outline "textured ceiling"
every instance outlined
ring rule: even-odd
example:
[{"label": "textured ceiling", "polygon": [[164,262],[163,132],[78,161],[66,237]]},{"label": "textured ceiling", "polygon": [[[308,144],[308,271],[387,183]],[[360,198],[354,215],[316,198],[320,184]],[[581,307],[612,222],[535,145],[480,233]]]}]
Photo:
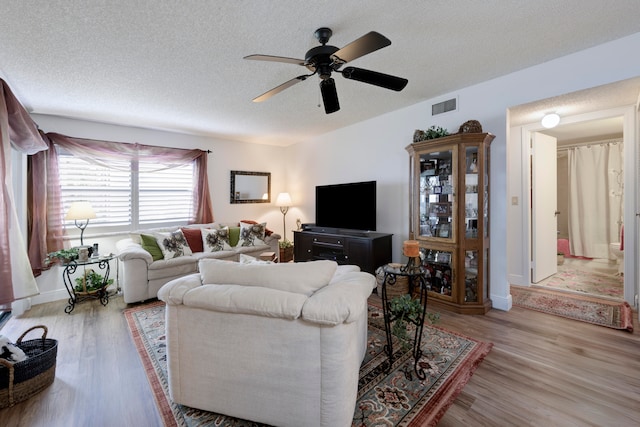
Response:
[{"label": "textured ceiling", "polygon": [[[0,16],[0,76],[6,80],[18,98],[31,112],[268,144],[287,145],[465,87],[640,31],[640,7],[633,1],[579,0],[541,0],[531,1],[477,0],[392,2],[380,0],[302,2],[298,0],[249,1],[200,1],[114,0],[106,2],[80,0],[3,1]],[[329,44],[341,47],[374,29],[391,39],[392,45],[353,61],[351,65],[408,78],[410,84],[400,93],[335,76],[341,110],[327,116],[319,106],[318,79],[314,76],[262,103],[251,103],[252,98],[306,71],[298,65],[242,60],[251,53],[303,58],[306,51],[317,44],[312,32],[325,25],[334,32]]]}]

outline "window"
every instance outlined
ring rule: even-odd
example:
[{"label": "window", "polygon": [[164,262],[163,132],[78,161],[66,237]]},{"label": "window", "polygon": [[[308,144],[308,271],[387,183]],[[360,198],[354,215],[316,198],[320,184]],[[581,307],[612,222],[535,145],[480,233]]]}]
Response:
[{"label": "window", "polygon": [[[193,220],[194,212],[193,206],[194,166],[193,162],[179,167],[158,170],[159,164],[141,161],[110,161],[109,167],[94,164],[60,150],[59,159],[59,172],[63,212],[66,212],[72,202],[85,199],[91,203],[98,218],[91,220],[92,227],[108,227],[108,231],[120,231],[152,226],[158,227],[184,224]],[[65,226],[72,226],[74,222],[68,221]]]}]

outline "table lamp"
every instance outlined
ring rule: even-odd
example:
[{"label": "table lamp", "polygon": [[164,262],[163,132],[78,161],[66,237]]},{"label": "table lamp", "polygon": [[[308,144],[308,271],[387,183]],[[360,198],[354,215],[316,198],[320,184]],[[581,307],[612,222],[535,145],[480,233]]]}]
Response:
[{"label": "table lamp", "polygon": [[288,210],[292,203],[291,197],[290,197],[289,193],[285,192],[279,194],[276,200],[276,206],[280,207],[280,209],[283,215],[283,240],[287,242],[286,235],[286,214]]},{"label": "table lamp", "polygon": [[76,225],[81,231],[80,236],[80,240],[81,246],[84,246],[83,239],[83,235],[84,231],[88,224],[90,219],[96,219],[96,214],[91,205],[89,201],[80,201],[78,202],[73,202],[69,208],[64,218],[66,220],[74,220]]}]

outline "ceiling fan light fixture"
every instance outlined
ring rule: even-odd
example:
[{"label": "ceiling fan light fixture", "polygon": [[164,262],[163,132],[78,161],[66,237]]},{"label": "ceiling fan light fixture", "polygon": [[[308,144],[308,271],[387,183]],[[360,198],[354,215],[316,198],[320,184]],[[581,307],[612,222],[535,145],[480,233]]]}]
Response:
[{"label": "ceiling fan light fixture", "polygon": [[560,116],[558,114],[554,113],[549,113],[551,114],[547,114],[542,118],[541,122],[542,126],[548,129],[554,128],[555,127],[559,124],[560,120]]}]

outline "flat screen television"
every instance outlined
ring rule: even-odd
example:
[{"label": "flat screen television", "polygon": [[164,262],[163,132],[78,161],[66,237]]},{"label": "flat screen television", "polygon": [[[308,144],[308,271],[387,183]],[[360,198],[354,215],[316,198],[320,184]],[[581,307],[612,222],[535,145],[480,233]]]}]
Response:
[{"label": "flat screen television", "polygon": [[316,218],[315,227],[321,227],[372,231],[376,231],[376,181],[363,182],[316,186]]}]

